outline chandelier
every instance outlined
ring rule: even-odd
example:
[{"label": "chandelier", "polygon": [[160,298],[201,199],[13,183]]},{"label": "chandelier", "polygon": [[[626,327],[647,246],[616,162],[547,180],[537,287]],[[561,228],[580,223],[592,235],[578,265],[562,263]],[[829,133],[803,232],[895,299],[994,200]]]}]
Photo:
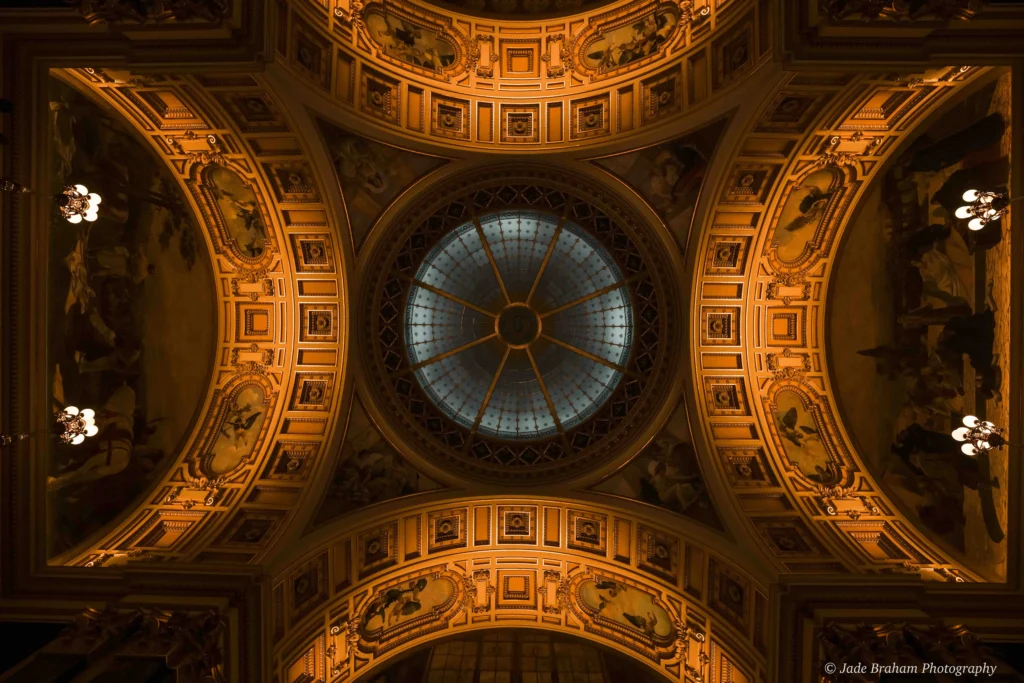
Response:
[{"label": "chandelier", "polygon": [[64,443],[72,445],[80,445],[88,437],[94,436],[99,432],[95,424],[95,412],[91,409],[80,410],[75,406],[68,405],[56,415],[58,436]]},{"label": "chandelier", "polygon": [[[84,221],[93,222],[98,219],[98,206],[102,202],[102,198],[98,193],[90,192],[87,187],[81,184],[65,186],[60,194],[54,195],[54,200],[62,217],[74,225]],[[26,193],[30,192],[29,188],[14,180],[7,178],[0,178],[0,192],[17,192]]]},{"label": "chandelier", "polygon": [[[95,436],[99,431],[95,423],[95,411],[89,408],[81,409],[70,404],[56,414],[54,423],[51,428],[50,433],[56,436],[64,443],[70,445],[81,445],[86,438]],[[9,446],[19,441],[29,438],[30,434],[2,434],[0,438],[0,447]]]},{"label": "chandelier", "polygon": [[1005,430],[988,421],[980,419],[972,415],[968,415],[963,418],[963,426],[953,430],[951,434],[956,441],[962,442],[961,451],[968,456],[977,456],[987,453],[991,450],[1000,448],[1008,443],[1003,436]]},{"label": "chandelier", "polygon": [[76,224],[85,221],[92,222],[98,219],[98,206],[102,200],[101,196],[96,193],[90,193],[86,186],[78,184],[73,186],[65,186],[61,194],[56,197],[58,208],[62,216],[71,223]]}]

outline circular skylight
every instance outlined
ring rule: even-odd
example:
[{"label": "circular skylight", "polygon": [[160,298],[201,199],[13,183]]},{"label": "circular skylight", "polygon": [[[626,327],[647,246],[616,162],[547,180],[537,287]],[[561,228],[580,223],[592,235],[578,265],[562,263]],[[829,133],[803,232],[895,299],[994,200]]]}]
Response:
[{"label": "circular skylight", "polygon": [[432,403],[461,426],[486,437],[511,440],[540,439],[563,433],[587,419],[607,401],[626,373],[634,336],[632,307],[625,278],[609,252],[572,220],[539,211],[519,210],[484,214],[450,230],[422,260],[409,287],[404,314],[404,343],[413,375]]}]

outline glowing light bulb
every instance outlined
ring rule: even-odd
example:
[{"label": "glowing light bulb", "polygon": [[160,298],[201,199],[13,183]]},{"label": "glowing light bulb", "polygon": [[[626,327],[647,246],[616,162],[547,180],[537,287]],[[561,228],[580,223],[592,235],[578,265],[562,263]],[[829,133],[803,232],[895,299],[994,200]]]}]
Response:
[{"label": "glowing light bulb", "polygon": [[81,195],[85,195],[89,194],[87,187],[83,185],[79,184],[74,186],[75,191]]},{"label": "glowing light bulb", "polygon": [[961,451],[966,455],[970,456],[974,456],[978,455],[979,451],[970,443],[966,443],[961,447]]},{"label": "glowing light bulb", "polygon": [[81,434],[79,434],[71,441],[72,445],[80,445],[85,440],[85,436]]},{"label": "glowing light bulb", "polygon": [[960,442],[964,442],[967,440],[970,430],[966,427],[961,427],[952,431],[952,437],[956,440]]},{"label": "glowing light bulb", "polygon": [[966,206],[961,206],[955,211],[955,216],[960,219],[968,219],[973,215],[970,207]]},{"label": "glowing light bulb", "polygon": [[78,214],[73,214],[69,216],[68,215],[67,219],[70,223],[75,224],[82,222],[82,216]]},{"label": "glowing light bulb", "polygon": [[79,414],[79,410],[76,406],[70,405],[65,407],[64,411],[70,415],[74,416]]},{"label": "glowing light bulb", "polygon": [[85,215],[84,219],[88,222],[95,222],[98,218],[98,214],[94,212],[90,212]]},{"label": "glowing light bulb", "polygon": [[978,199],[980,195],[979,191],[972,189],[970,189],[963,193],[962,197],[965,202],[972,203]]},{"label": "glowing light bulb", "polygon": [[976,416],[972,415],[965,415],[962,420],[964,425],[970,428],[974,428],[978,426],[981,422]]},{"label": "glowing light bulb", "polygon": [[99,431],[97,427],[92,425],[85,428],[85,436],[90,437],[95,436]]},{"label": "glowing light bulb", "polygon": [[87,420],[95,417],[95,410],[88,408],[81,410],[80,415]]},{"label": "glowing light bulb", "polygon": [[968,223],[968,228],[973,231],[978,231],[985,227],[986,223],[983,219],[979,218],[975,218]]},{"label": "glowing light bulb", "polygon": [[97,205],[101,204],[102,198],[99,194],[95,193],[89,193],[89,200],[92,205]]}]

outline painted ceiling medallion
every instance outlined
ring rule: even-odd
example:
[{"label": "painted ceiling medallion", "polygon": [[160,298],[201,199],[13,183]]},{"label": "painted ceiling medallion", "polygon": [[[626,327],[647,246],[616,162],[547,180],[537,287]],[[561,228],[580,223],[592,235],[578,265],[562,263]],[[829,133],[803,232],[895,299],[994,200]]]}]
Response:
[{"label": "painted ceiling medallion", "polygon": [[447,183],[442,196],[430,191],[394,225],[398,233],[371,257],[371,272],[381,273],[366,305],[369,362],[375,391],[384,402],[382,413],[441,466],[459,463],[454,474],[509,483],[558,479],[611,458],[624,445],[620,434],[633,430],[662,404],[655,397],[664,390],[671,322],[666,314],[665,283],[649,229],[602,190],[580,180],[528,167],[523,170],[478,172]]}]

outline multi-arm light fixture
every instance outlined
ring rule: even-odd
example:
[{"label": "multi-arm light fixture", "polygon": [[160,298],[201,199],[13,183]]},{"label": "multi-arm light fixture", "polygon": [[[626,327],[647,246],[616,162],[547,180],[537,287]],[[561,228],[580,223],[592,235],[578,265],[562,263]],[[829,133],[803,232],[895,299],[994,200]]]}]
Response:
[{"label": "multi-arm light fixture", "polygon": [[1000,448],[1008,443],[1004,437],[1005,430],[988,421],[980,419],[972,415],[968,415],[963,418],[963,426],[953,430],[951,435],[957,442],[962,442],[961,451],[968,456],[976,456],[984,454],[994,449]]},{"label": "multi-arm light fixture", "polygon": [[1008,200],[1004,194],[970,189],[961,196],[966,204],[958,208],[955,213],[956,217],[962,219],[969,219],[968,228],[973,231],[981,230],[989,223],[999,220],[1007,211],[1010,203],[1016,200]]},{"label": "multi-arm light fixture", "polygon": [[[58,437],[63,443],[71,445],[81,445],[87,437],[95,436],[99,430],[95,423],[95,412],[91,408],[81,409],[70,404],[56,414],[55,422],[52,427],[52,433]],[[28,438],[28,434],[5,435],[0,435],[0,446],[8,446],[18,441]]]},{"label": "multi-arm light fixture", "polygon": [[97,220],[98,216],[98,207],[102,200],[101,196],[96,193],[90,193],[87,187],[80,184],[72,186],[66,186],[63,191],[56,199],[61,215],[71,223],[76,224],[84,220],[90,222]]},{"label": "multi-arm light fixture", "polygon": [[[83,221],[92,222],[98,219],[98,206],[102,202],[102,198],[98,193],[90,192],[87,187],[81,184],[65,186],[60,194],[55,195],[54,199],[62,216],[72,224],[77,224]],[[30,191],[19,182],[6,178],[0,178],[0,191],[7,192],[28,192]]]}]

